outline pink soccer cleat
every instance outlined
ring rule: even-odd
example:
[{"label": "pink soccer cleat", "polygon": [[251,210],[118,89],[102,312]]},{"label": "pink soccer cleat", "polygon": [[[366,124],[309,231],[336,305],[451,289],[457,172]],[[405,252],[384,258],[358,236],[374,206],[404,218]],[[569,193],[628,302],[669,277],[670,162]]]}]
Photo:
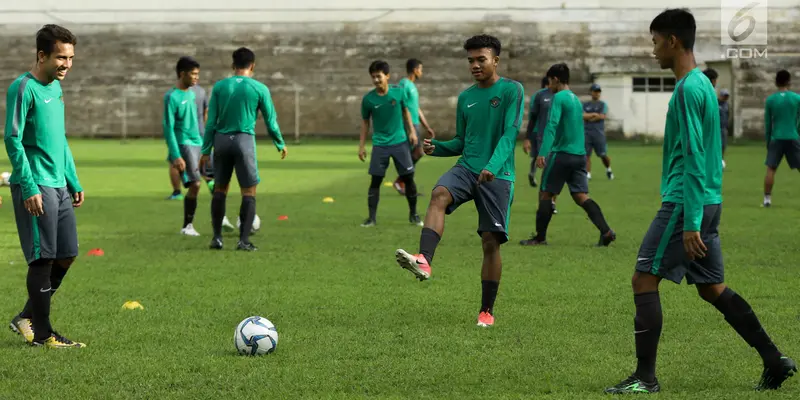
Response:
[{"label": "pink soccer cleat", "polygon": [[396,260],[401,267],[408,270],[414,274],[416,278],[422,281],[430,278],[431,274],[431,268],[424,256],[417,254],[411,254],[402,249],[398,249],[396,252]]},{"label": "pink soccer cleat", "polygon": [[477,326],[484,327],[489,327],[493,326],[494,322],[494,316],[488,312],[484,311],[483,311],[481,312],[480,312],[478,317]]}]

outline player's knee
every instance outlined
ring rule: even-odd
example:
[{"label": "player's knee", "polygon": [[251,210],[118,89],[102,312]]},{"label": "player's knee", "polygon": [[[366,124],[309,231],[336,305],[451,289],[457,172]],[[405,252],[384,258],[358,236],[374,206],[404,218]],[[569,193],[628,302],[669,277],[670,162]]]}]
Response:
[{"label": "player's knee", "polygon": [[650,292],[657,291],[660,280],[660,278],[654,275],[647,273],[643,273],[636,271],[632,278],[632,288],[634,293],[645,293]]},{"label": "player's knee", "polygon": [[221,193],[225,195],[227,195],[229,189],[229,185],[223,185],[225,186],[219,185],[217,182],[214,187],[214,192],[217,193]]},{"label": "player's knee", "polygon": [[712,303],[716,301],[725,289],[727,285],[721,284],[697,284],[696,288],[700,297],[707,302]]},{"label": "player's knee", "polygon": [[589,197],[587,193],[571,193],[571,196],[573,200],[577,205],[582,206],[588,199],[589,201]]},{"label": "player's knee", "polygon": [[383,176],[374,176],[374,174],[371,178],[369,189],[379,189],[382,182],[384,178]]},{"label": "player's knee", "polygon": [[75,257],[70,257],[66,258],[58,259],[54,260],[53,265],[59,267],[63,269],[68,269],[72,265],[75,260]]},{"label": "player's knee", "polygon": [[241,188],[241,195],[244,196],[248,196],[252,197],[256,196],[257,186],[250,186],[252,187]]},{"label": "player's knee", "polygon": [[482,244],[482,248],[484,253],[492,253],[498,251],[500,246],[500,242],[497,236],[497,232],[484,232],[481,234]]},{"label": "player's knee", "polygon": [[541,191],[540,194],[539,199],[540,197],[540,201],[552,201],[552,200],[554,196],[552,193]]},{"label": "player's knee", "polygon": [[443,186],[439,186],[434,189],[431,196],[431,200],[430,205],[438,208],[445,209],[452,201],[452,197],[449,191]]}]

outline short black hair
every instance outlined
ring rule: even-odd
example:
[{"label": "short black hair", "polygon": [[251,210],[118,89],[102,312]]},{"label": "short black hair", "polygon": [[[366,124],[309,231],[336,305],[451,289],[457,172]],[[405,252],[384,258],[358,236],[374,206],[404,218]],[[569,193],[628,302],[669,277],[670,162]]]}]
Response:
[{"label": "short black hair", "polygon": [[657,33],[667,37],[673,35],[680,41],[684,49],[688,50],[692,50],[695,42],[696,28],[696,24],[694,16],[686,9],[667,9],[654,18],[651,23],[649,29],[651,33]]},{"label": "short black hair", "polygon": [[51,54],[55,50],[56,42],[61,42],[66,44],[70,44],[74,46],[77,44],[77,37],[70,31],[68,29],[58,25],[52,24],[47,24],[37,31],[36,38],[36,46],[37,52],[42,51],[46,56]]},{"label": "short black hair", "polygon": [[179,78],[181,73],[182,72],[190,72],[195,69],[200,69],[200,64],[194,58],[187,56],[183,56],[177,61],[176,68],[176,73]]},{"label": "short black hair", "polygon": [[232,53],[232,61],[234,68],[239,69],[244,69],[248,68],[255,63],[255,55],[253,51],[245,47],[240,47]]},{"label": "short black hair", "polygon": [[406,70],[408,74],[412,73],[415,69],[421,65],[423,64],[420,60],[413,58],[407,60],[406,65]]},{"label": "short black hair", "polygon": [[703,71],[703,72],[709,80],[714,80],[718,79],[718,75],[717,71],[712,68],[708,68]]},{"label": "short black hair", "polygon": [[491,35],[481,34],[472,37],[466,40],[463,47],[466,51],[488,48],[493,50],[495,56],[499,56],[501,52],[501,43],[499,39]]},{"label": "short black hair", "polygon": [[389,64],[385,61],[381,60],[376,60],[371,63],[368,70],[370,74],[372,74],[378,72],[382,72],[386,75],[390,75],[390,68]]},{"label": "short black hair", "polygon": [[558,63],[551,66],[548,70],[546,76],[548,77],[557,78],[561,83],[565,84],[569,84],[569,79],[570,73],[569,68],[566,63]]},{"label": "short black hair", "polygon": [[541,81],[541,88],[545,88],[545,87],[549,86],[549,81],[547,76],[544,76]]},{"label": "short black hair", "polygon": [[775,82],[777,86],[783,87],[788,86],[791,80],[791,75],[789,71],[785,70],[781,70],[777,72]]}]

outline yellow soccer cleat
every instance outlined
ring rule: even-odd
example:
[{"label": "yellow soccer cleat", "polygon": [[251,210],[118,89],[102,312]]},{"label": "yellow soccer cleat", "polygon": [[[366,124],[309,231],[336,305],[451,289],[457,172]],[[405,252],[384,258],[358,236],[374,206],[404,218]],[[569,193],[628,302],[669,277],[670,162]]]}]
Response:
[{"label": "yellow soccer cleat", "polygon": [[83,343],[74,342],[62,336],[55,332],[53,332],[50,337],[42,341],[38,340],[34,340],[29,343],[33,346],[43,346],[49,348],[83,348],[87,346]]},{"label": "yellow soccer cleat", "polygon": [[27,318],[23,318],[18,315],[16,315],[12,320],[9,325],[10,329],[14,332],[22,336],[29,343],[33,342],[34,335],[31,320]]}]

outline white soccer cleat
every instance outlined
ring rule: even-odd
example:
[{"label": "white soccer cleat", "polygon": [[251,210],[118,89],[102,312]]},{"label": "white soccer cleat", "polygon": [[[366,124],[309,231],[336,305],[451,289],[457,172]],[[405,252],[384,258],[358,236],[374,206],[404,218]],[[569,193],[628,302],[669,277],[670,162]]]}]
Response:
[{"label": "white soccer cleat", "polygon": [[195,230],[195,229],[191,223],[185,227],[181,230],[180,234],[187,236],[192,236],[196,237],[201,235]]},{"label": "white soccer cleat", "polygon": [[236,230],[236,229],[227,217],[228,216],[225,216],[222,222],[222,227],[224,231],[228,232],[232,232]]},{"label": "white soccer cleat", "polygon": [[726,164],[725,160],[722,160],[722,168],[724,169],[726,168]]}]

